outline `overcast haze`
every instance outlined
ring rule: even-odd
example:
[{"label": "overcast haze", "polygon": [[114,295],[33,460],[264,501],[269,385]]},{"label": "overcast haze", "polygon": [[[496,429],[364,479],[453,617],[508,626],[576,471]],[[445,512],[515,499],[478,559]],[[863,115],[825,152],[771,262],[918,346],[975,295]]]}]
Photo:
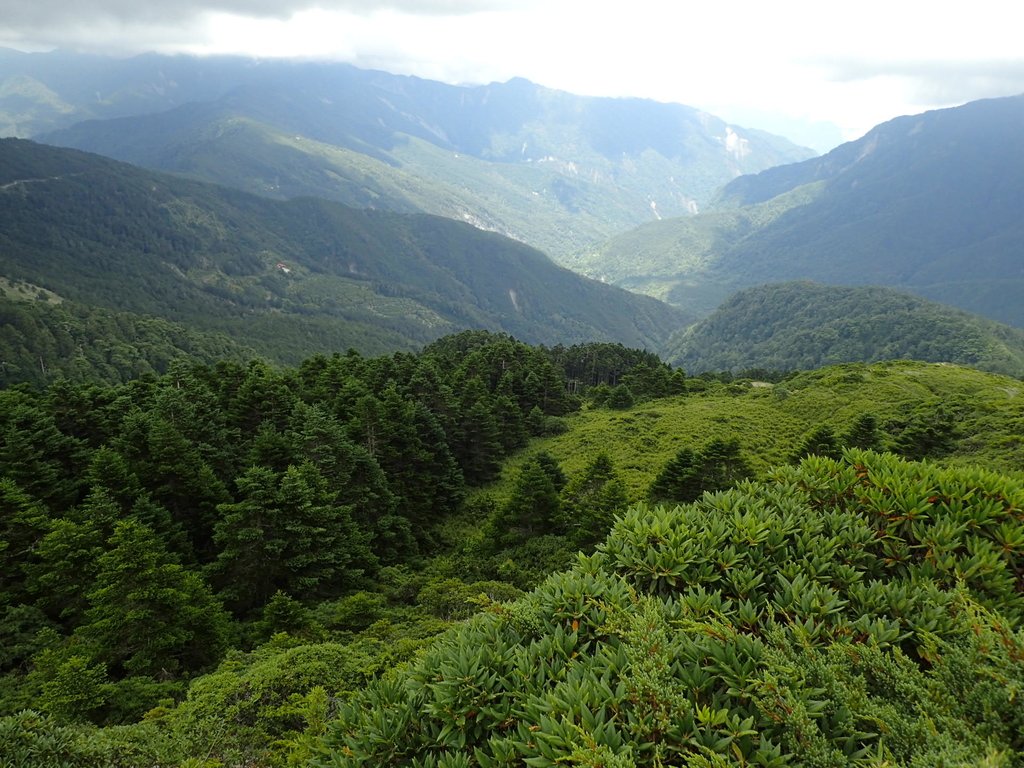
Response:
[{"label": "overcast haze", "polygon": [[325,58],[455,83],[482,83],[522,76],[540,84],[586,95],[643,97],[692,105],[743,125],[775,131],[822,150],[842,139],[856,138],[874,125],[896,116],[981,98],[1024,93],[1024,47],[1019,43],[1023,13],[1015,2],[980,0],[971,3],[867,1],[854,3],[734,1],[726,4],[635,0],[622,3],[576,0],[442,0],[378,2],[343,0],[131,0],[0,0],[0,45],[28,51],[61,48],[122,55],[147,51]]}]

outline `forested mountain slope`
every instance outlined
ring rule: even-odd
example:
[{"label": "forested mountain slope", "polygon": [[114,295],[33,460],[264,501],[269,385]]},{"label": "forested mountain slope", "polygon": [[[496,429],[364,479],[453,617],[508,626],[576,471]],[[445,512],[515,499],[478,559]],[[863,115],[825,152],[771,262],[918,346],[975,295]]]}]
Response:
[{"label": "forested mountain slope", "polygon": [[711,219],[679,219],[655,223],[589,257],[585,272],[630,285],[632,255],[639,239],[644,253],[653,254],[635,274],[656,276],[662,285],[651,293],[686,305],[711,293],[720,300],[737,288],[768,282],[808,279],[830,284],[881,285],[902,289],[1019,327],[1024,326],[1024,306],[1016,299],[1024,286],[1020,255],[1024,229],[1018,210],[1024,191],[1024,96],[973,102],[960,107],[897,118],[873,129],[859,140],[841,146],[822,157],[740,178],[723,188]]},{"label": "forested mountain slope", "polygon": [[244,361],[258,356],[255,351],[220,333],[198,331],[181,323],[174,323],[155,317],[117,311],[54,299],[54,303],[41,299],[39,291],[25,284],[0,281],[0,288],[9,287],[7,296],[0,297],[0,387],[23,382],[41,386],[59,377],[99,383],[115,383],[166,372],[174,360],[211,363],[221,360]]},{"label": "forested mountain slope", "polygon": [[706,203],[720,186],[741,174],[811,157],[813,153],[776,136],[735,126],[690,107],[636,99],[589,98],[548,89],[520,79],[477,86],[454,86],[338,64],[150,55],[126,61],[53,54],[0,57],[0,123],[16,134],[100,153],[159,170],[173,171],[272,197],[319,196],[355,206],[432,213],[470,222],[537,246],[557,259],[646,221],[689,213]]},{"label": "forested mountain slope", "polygon": [[[1019,670],[1021,483],[978,468],[940,469],[939,464],[981,463],[997,470],[1021,467],[1024,400],[1017,380],[958,367],[912,363],[837,366],[793,377],[770,388],[681,376],[646,353],[606,344],[536,349],[495,334],[468,332],[438,340],[417,354],[315,356],[293,369],[251,364],[173,365],[167,374],[108,387],[62,381],[38,391],[18,387],[0,392],[0,745],[17,765],[124,767],[206,760],[229,766],[275,766],[315,763],[479,766],[584,755],[653,767],[653,755],[707,755],[722,747],[771,766],[826,751],[837,765],[853,764],[865,750],[929,761],[1019,747],[1012,693]],[[823,697],[838,709],[856,707],[909,730],[900,740],[868,723],[815,719],[814,741],[795,740],[789,716]],[[684,503],[744,480],[737,488],[681,507],[625,507],[651,497]],[[842,446],[892,449],[927,466],[860,451],[833,462]],[[480,609],[484,614],[435,641],[429,639]]]},{"label": "forested mountain slope", "polygon": [[93,155],[16,140],[0,142],[0,274],[17,284],[49,292],[48,297],[186,324],[194,330],[222,334],[275,360],[295,362],[314,352],[352,348],[371,353],[412,348],[462,327],[502,330],[530,342],[618,341],[632,346],[655,347],[688,319],[684,313],[654,300],[583,278],[556,266],[542,253],[506,238],[438,217],[357,210],[312,198],[281,202],[145,171]]},{"label": "forested mountain slope", "polygon": [[689,372],[759,369],[782,371],[816,368],[836,362],[870,362],[897,358],[968,365],[1019,377],[1024,376],[1024,331],[1007,326],[896,290],[876,287],[837,287],[804,282],[771,284],[738,292],[702,321],[680,333],[669,345],[665,358]]}]

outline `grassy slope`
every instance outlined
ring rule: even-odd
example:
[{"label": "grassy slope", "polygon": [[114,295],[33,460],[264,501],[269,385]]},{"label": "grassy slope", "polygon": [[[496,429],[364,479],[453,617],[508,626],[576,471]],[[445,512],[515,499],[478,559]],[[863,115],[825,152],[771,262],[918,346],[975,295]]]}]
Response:
[{"label": "grassy slope", "polygon": [[840,365],[798,375],[775,387],[751,387],[739,384],[688,395],[646,402],[627,411],[587,410],[567,418],[570,429],[561,435],[534,442],[527,453],[506,465],[502,480],[487,490],[499,496],[506,494],[517,467],[527,456],[542,450],[552,453],[569,475],[581,471],[598,451],[607,452],[633,500],[641,499],[660,468],[684,445],[698,448],[713,439],[737,437],[755,472],[763,473],[772,465],[784,463],[809,430],[824,422],[841,433],[861,414],[873,413],[881,424],[923,402],[937,399],[946,405],[962,407],[957,449],[941,461],[950,464],[980,463],[999,471],[1015,471],[1024,466],[1024,385],[1018,380],[957,366],[911,362],[884,363]]}]

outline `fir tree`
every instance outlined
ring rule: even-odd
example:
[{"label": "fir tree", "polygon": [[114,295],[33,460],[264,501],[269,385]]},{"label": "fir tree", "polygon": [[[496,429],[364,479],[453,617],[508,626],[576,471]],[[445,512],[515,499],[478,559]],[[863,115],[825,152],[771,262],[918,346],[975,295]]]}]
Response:
[{"label": "fir tree", "polygon": [[624,510],[628,502],[625,486],[615,472],[611,461],[607,454],[602,452],[595,457],[585,469],[566,484],[560,495],[562,525],[576,545],[585,548],[591,547],[606,536],[613,523],[614,515]]},{"label": "fir tree", "polygon": [[240,501],[223,504],[217,509],[222,516],[215,529],[214,539],[221,550],[209,571],[228,605],[239,615],[245,616],[261,609],[276,591],[280,590],[303,599],[336,596],[352,589],[353,583],[374,562],[368,547],[369,535],[359,529],[352,519],[350,507],[336,503],[336,496],[315,466],[308,462],[280,474],[266,468],[253,467],[238,480]]},{"label": "fir tree", "polygon": [[93,588],[88,595],[89,607],[85,613],[85,622],[75,634],[89,650],[93,661],[105,663],[113,674],[150,675],[191,673],[207,667],[218,658],[225,645],[227,622],[225,614],[200,576],[185,569],[173,560],[155,534],[146,526],[134,520],[125,520],[116,524],[105,553],[97,560],[98,572]]}]

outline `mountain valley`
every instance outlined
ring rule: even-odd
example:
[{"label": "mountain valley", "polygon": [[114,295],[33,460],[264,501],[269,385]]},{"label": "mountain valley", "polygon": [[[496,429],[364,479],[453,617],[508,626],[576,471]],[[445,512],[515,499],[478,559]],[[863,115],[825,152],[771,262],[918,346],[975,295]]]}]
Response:
[{"label": "mountain valley", "polygon": [[[1024,95],[893,119],[823,156],[677,103],[573,95],[523,80],[459,86],[322,61],[149,54],[129,58],[0,50],[0,457],[0,765],[4,768],[668,768],[905,768],[1024,765],[1024,224]],[[491,4],[429,3],[431,21],[452,27],[456,5],[488,17]],[[398,5],[359,9],[358,22],[403,18]]]},{"label": "mountain valley", "polygon": [[960,107],[898,118],[821,157],[739,178],[723,188],[709,213],[647,224],[572,262],[576,269],[706,314],[735,290],[768,282],[808,280],[837,285],[878,285],[901,289],[1009,324],[1024,328],[1024,304],[1017,300],[1024,287],[1019,245],[1024,237],[1019,213],[1024,165],[1024,96],[974,102]]}]

